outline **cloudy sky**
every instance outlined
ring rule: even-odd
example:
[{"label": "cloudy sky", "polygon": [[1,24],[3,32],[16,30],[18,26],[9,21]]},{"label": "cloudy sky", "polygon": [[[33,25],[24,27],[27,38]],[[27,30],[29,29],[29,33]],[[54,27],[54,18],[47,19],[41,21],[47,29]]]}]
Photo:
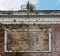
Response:
[{"label": "cloudy sky", "polygon": [[[29,0],[30,2],[31,3],[35,5],[37,10],[60,10],[60,0]],[[23,4],[25,4],[29,1],[27,0],[0,0],[0,10],[13,10],[11,9],[16,10],[20,10],[21,8],[19,7]]]}]

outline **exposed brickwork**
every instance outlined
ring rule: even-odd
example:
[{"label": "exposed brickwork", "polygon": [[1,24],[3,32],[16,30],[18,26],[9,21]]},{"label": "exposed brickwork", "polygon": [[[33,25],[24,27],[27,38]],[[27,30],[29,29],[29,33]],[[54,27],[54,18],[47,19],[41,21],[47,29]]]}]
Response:
[{"label": "exposed brickwork", "polygon": [[5,55],[3,56],[60,56],[60,25],[52,25],[52,31],[51,29],[52,37],[52,52],[48,53],[4,53],[3,51],[4,45],[3,47],[4,42],[4,38],[3,34],[0,33],[0,54],[4,54],[1,56]]},{"label": "exposed brickwork", "polygon": [[0,31],[0,54],[1,54],[5,53],[3,52],[4,50],[4,37],[3,32]]}]

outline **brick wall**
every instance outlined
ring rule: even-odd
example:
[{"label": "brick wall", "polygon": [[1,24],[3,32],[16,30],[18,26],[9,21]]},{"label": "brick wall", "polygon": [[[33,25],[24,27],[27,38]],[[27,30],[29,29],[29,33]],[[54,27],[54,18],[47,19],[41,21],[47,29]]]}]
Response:
[{"label": "brick wall", "polygon": [[4,45],[3,47],[4,43],[4,36],[2,32],[0,32],[0,54],[2,54],[2,56],[9,56],[7,55],[12,56],[60,56],[60,25],[53,25],[51,26],[52,32],[51,30],[52,36],[51,35],[52,39],[52,43],[51,41],[52,47],[52,51],[47,53],[41,53],[43,52],[39,53],[4,53],[3,49],[4,51]]}]

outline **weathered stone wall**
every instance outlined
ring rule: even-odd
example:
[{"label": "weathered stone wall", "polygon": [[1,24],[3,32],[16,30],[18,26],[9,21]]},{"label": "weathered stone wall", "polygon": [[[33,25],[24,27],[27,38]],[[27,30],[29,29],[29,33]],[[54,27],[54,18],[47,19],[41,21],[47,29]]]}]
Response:
[{"label": "weathered stone wall", "polygon": [[[51,47],[52,45],[52,51],[47,53],[43,53],[45,52],[41,53],[43,52],[39,53],[4,53],[3,49],[4,47],[4,37],[2,32],[0,32],[0,54],[2,54],[2,56],[60,56],[60,25],[52,25],[51,27],[52,31],[51,29],[52,37],[51,35],[52,39],[51,45],[52,43]],[[2,34],[1,35],[1,33],[2,33]]]}]

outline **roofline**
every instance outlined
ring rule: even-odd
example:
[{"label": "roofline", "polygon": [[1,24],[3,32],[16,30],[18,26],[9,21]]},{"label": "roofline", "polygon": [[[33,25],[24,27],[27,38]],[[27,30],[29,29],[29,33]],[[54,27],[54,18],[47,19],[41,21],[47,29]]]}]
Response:
[{"label": "roofline", "polygon": [[[60,10],[34,10],[31,12],[36,12],[34,11],[41,12],[60,12]],[[27,12],[27,10],[15,10],[17,11],[13,10],[6,10],[2,11],[4,10],[0,10],[0,12],[9,12],[7,11],[16,12]]]},{"label": "roofline", "polygon": [[[0,11],[0,13],[3,13],[3,15],[0,15],[0,17],[14,17],[12,18],[17,17],[60,17],[60,10],[35,10],[32,12],[29,13],[37,13],[35,12],[41,13],[45,13],[41,15],[39,14],[27,15],[18,15],[8,14],[5,12],[10,12],[14,13],[15,12],[19,13],[22,12],[23,13],[28,11],[26,10],[17,10],[19,11]],[[4,15],[4,12],[7,14],[8,15]],[[55,14],[50,14],[53,13]],[[57,15],[57,13],[58,13],[58,14]]]},{"label": "roofline", "polygon": [[60,15],[0,15],[0,18],[40,18],[45,17],[43,18],[47,17],[52,18],[50,17],[57,18],[55,17],[60,17]]}]

